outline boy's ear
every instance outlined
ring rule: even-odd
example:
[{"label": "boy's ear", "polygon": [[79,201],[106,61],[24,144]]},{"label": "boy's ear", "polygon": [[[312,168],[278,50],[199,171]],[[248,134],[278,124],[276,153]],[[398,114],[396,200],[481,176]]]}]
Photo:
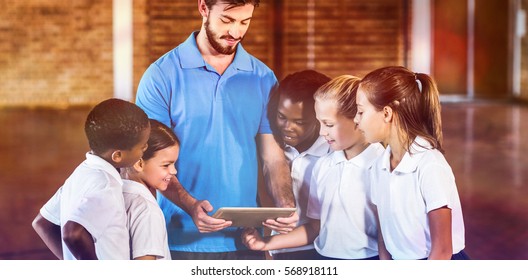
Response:
[{"label": "boy's ear", "polygon": [[113,162],[118,163],[120,163],[122,160],[122,156],[123,156],[121,151],[119,150],[114,151],[111,155],[111,158]]},{"label": "boy's ear", "polygon": [[141,157],[133,166],[133,167],[136,172],[140,172],[143,171],[144,163],[144,161]]},{"label": "boy's ear", "polygon": [[384,119],[385,123],[389,123],[392,122],[393,116],[393,109],[389,106],[385,106],[383,109]]}]

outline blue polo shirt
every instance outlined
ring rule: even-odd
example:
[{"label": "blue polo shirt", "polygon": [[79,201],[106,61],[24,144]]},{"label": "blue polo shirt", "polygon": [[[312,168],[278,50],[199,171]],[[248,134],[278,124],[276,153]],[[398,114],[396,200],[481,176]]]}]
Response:
[{"label": "blue polo shirt", "polygon": [[[271,89],[278,83],[273,72],[263,63],[246,52],[239,43],[234,60],[221,76],[215,69],[204,61],[197,47],[194,33],[187,40],[155,61],[145,72],[138,87],[136,102],[151,118],[158,120],[172,128],[181,141],[180,154],[176,165],[179,180],[187,191],[198,200],[208,199],[216,211],[221,207],[252,207],[257,205],[257,156],[256,135],[271,133],[266,110]],[[164,213],[169,237],[169,246],[171,250],[193,252],[223,252],[246,249],[240,242],[239,232],[233,227],[219,232],[203,234],[199,233],[190,216],[162,195],[158,195],[158,202]]]}]

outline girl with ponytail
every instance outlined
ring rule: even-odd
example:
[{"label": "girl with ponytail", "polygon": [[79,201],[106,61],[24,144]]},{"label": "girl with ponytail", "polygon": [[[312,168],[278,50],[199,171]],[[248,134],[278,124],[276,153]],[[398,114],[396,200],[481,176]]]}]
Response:
[{"label": "girl with ponytail", "polygon": [[465,252],[464,225],[460,201],[453,173],[443,154],[442,140],[441,111],[438,89],[433,79],[426,74],[413,72],[401,66],[391,66],[375,70],[368,74],[361,80],[356,98],[358,109],[355,121],[369,143],[381,143],[387,148],[370,170],[372,200],[376,207],[380,230],[378,234],[378,250],[381,259],[467,259]]}]

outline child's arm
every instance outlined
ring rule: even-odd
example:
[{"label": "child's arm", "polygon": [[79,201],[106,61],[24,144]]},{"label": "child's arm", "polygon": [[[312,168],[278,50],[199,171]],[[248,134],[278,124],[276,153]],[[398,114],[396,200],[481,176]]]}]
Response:
[{"label": "child's arm", "polygon": [[155,260],[157,259],[156,256],[148,255],[143,256],[134,258],[134,260]]},{"label": "child's arm", "polygon": [[311,219],[308,223],[302,225],[296,228],[292,231],[286,234],[279,234],[271,236],[263,237],[253,228],[245,229],[242,235],[242,241],[249,249],[263,251],[274,250],[286,248],[293,248],[313,243],[313,242],[319,233],[320,225],[320,221]]},{"label": "child's arm", "polygon": [[94,241],[91,234],[81,225],[77,223],[72,221],[67,221],[63,228],[63,240],[69,249],[77,260],[96,260],[97,258]]},{"label": "child's arm", "polygon": [[446,206],[433,210],[428,213],[429,224],[431,236],[431,251],[428,259],[440,259],[447,260],[451,259],[453,253],[452,248],[452,241],[451,210]]},{"label": "child's arm", "polygon": [[380,260],[391,260],[392,258],[391,254],[388,251],[385,246],[383,237],[380,224],[379,217],[376,210],[376,219],[378,231],[378,252]]},{"label": "child's arm", "polygon": [[61,260],[63,259],[62,244],[61,234],[61,230],[60,226],[55,224],[51,222],[46,219],[39,213],[32,222],[32,226],[36,232],[38,234],[45,244],[57,258]]}]

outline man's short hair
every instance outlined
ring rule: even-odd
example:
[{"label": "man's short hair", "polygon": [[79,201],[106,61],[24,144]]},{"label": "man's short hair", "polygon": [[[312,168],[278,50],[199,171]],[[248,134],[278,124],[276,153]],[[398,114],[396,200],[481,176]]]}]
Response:
[{"label": "man's short hair", "polygon": [[243,6],[247,4],[251,4],[255,6],[253,7],[258,7],[260,2],[260,0],[205,0],[205,3],[208,8],[211,9],[212,7],[213,6],[219,2],[222,3],[227,4],[231,7]]},{"label": "man's short hair", "polygon": [[100,154],[112,149],[129,150],[139,143],[142,132],[149,127],[149,120],[145,112],[135,104],[121,99],[112,98],[101,102],[94,107],[88,115],[85,124],[85,131],[91,150],[96,154]]}]

